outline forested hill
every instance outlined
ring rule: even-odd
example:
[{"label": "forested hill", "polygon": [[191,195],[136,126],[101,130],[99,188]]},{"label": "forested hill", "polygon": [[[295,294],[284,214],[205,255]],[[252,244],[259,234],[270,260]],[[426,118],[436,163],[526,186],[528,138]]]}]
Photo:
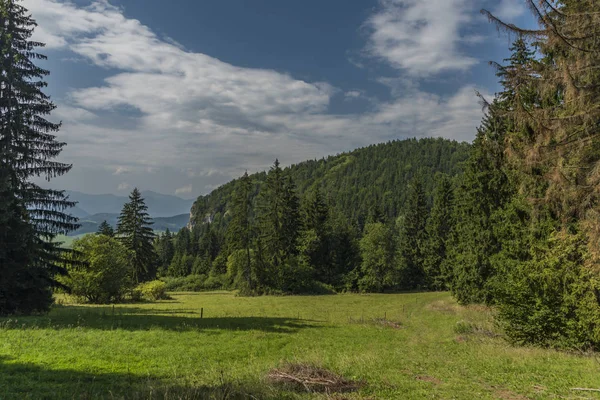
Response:
[{"label": "forested hill", "polygon": [[[470,147],[468,143],[464,143],[438,138],[399,140],[378,144],[318,160],[309,160],[286,168],[284,172],[294,180],[299,196],[316,186],[320,187],[332,211],[342,213],[346,218],[357,221],[361,226],[370,213],[379,212],[388,218],[396,218],[401,211],[407,196],[407,185],[415,174],[421,174],[427,196],[431,200],[435,184],[435,174],[441,172],[453,176],[461,172],[462,162],[467,159]],[[209,220],[221,225],[227,222],[227,213],[238,180],[234,180],[218,188],[209,194],[198,198],[192,208],[192,224],[202,223]],[[254,196],[256,196],[262,183],[266,180],[266,172],[250,175],[254,185]]]}]

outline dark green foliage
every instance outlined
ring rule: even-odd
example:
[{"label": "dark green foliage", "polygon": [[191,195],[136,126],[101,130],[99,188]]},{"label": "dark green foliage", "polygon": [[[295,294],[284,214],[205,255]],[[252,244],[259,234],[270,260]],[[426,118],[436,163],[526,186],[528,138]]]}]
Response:
[{"label": "dark green foliage", "polygon": [[494,300],[488,283],[495,273],[490,258],[499,251],[501,246],[493,231],[493,214],[504,206],[511,196],[511,185],[504,169],[504,144],[505,125],[501,117],[495,114],[497,108],[492,107],[478,131],[470,157],[466,164],[464,174],[460,178],[456,192],[455,225],[450,236],[450,244],[448,253],[449,263],[452,267],[451,288],[454,295],[461,303],[490,303]]},{"label": "dark green foliage", "polygon": [[45,119],[55,107],[43,90],[47,86],[43,79],[49,72],[35,65],[33,61],[46,59],[35,50],[44,44],[29,40],[36,25],[26,9],[12,0],[0,0],[0,119],[0,314],[23,313],[46,311],[52,302],[51,289],[56,283],[53,277],[64,272],[65,253],[53,239],[58,234],[65,234],[77,228],[76,220],[63,212],[74,204],[65,198],[63,192],[43,189],[30,181],[34,177],[44,177],[49,180],[68,172],[72,166],[53,161],[60,153],[65,144],[57,141],[53,133],[59,130],[60,126]]},{"label": "dark green foliage", "polygon": [[[412,179],[418,170],[422,171],[423,200],[426,208],[431,202],[435,180],[433,176],[436,172],[447,172],[451,177],[460,171],[459,163],[466,158],[469,145],[438,139],[424,139],[419,141],[411,139],[378,145],[317,161],[310,161],[281,170],[278,160],[268,173],[260,173],[238,179],[215,190],[210,195],[199,198],[193,208],[192,231],[180,232],[174,240],[176,249],[169,271],[170,275],[181,276],[189,272],[188,260],[184,255],[184,251],[193,256],[191,273],[209,276],[216,281],[227,280],[236,287],[247,291],[248,285],[238,280],[241,258],[239,250],[246,249],[246,266],[252,265],[251,278],[255,293],[270,293],[314,291],[319,283],[338,290],[359,290],[359,281],[363,276],[359,243],[366,221],[393,221],[403,210],[407,194],[406,183]],[[400,287],[397,274],[392,274],[386,282],[386,289]],[[226,273],[226,265],[235,265],[235,276]],[[397,235],[390,230],[392,241]],[[420,270],[424,269],[421,255]],[[193,247],[199,237],[197,250]],[[426,221],[427,212],[421,218]],[[228,261],[234,252],[235,258]]]},{"label": "dark green foliage", "polygon": [[138,283],[145,280],[151,280],[155,275],[155,269],[157,256],[154,250],[153,242],[155,236],[151,226],[152,222],[147,212],[147,207],[138,189],[135,187],[129,197],[129,202],[125,204],[119,217],[117,226],[118,238],[125,247],[127,249],[133,253],[133,280]]},{"label": "dark green foliage", "polygon": [[168,228],[163,234],[157,236],[154,243],[155,251],[158,257],[158,274],[162,276],[162,275],[166,275],[169,266],[175,254],[174,240],[173,236]]},{"label": "dark green foliage", "polygon": [[426,287],[435,290],[443,290],[447,288],[448,275],[451,273],[447,269],[446,263],[447,255],[447,246],[450,232],[454,224],[454,188],[450,179],[447,175],[441,174],[438,178],[436,187],[434,193],[433,204],[427,224],[426,229],[427,236],[426,239],[423,264],[426,278]]},{"label": "dark green foliage", "polygon": [[303,254],[306,258],[306,262],[314,268],[315,276],[316,279],[327,284],[334,284],[335,274],[332,268],[330,247],[331,233],[329,222],[329,211],[328,206],[325,201],[319,188],[317,188],[305,195],[302,209],[303,213],[303,221],[302,244]]},{"label": "dark green foliage", "polygon": [[[318,160],[311,160],[286,168],[285,175],[290,176],[297,187],[297,195],[302,197],[316,187],[320,188],[333,212],[342,214],[350,221],[358,221],[360,230],[374,210],[378,210],[379,219],[393,220],[401,214],[407,197],[407,186],[417,171],[421,171],[425,191],[430,202],[435,184],[435,176],[439,171],[454,177],[462,171],[461,163],[466,160],[469,154],[470,144],[441,139],[426,138],[392,141],[363,148]],[[216,189],[208,195],[199,197],[192,208],[192,223],[202,224],[210,220],[216,225],[229,222],[224,216],[231,207],[234,192],[239,180],[235,180]],[[253,183],[253,198],[257,195],[260,187],[265,184],[267,173],[261,172],[250,176]]]},{"label": "dark green foliage", "polygon": [[292,182],[285,179],[278,160],[276,160],[267,177],[266,183],[260,191],[258,217],[259,243],[261,247],[259,251],[259,261],[261,271],[258,275],[260,285],[264,285],[284,291],[286,262],[296,254],[296,243],[300,226],[299,218],[298,202]]},{"label": "dark green foliage", "polygon": [[[248,290],[253,290],[253,278],[251,250],[253,246],[254,236],[252,216],[252,209],[251,196],[252,184],[247,172],[241,178],[233,201],[232,214],[232,218],[228,226],[227,237],[229,252],[241,251],[244,255],[243,266],[239,268],[240,273],[244,278]],[[238,275],[236,270],[236,277]]]},{"label": "dark green foliage", "polygon": [[425,259],[427,248],[427,237],[426,226],[429,212],[421,175],[417,175],[412,181],[409,189],[410,193],[406,206],[406,211],[402,222],[398,249],[399,253],[398,256],[400,279],[400,284],[403,289],[415,289],[425,287],[427,278],[425,274]]},{"label": "dark green foliage", "polygon": [[500,317],[505,326],[505,330],[511,340],[521,344],[541,344],[547,346],[585,348],[596,347],[600,340],[596,325],[600,317],[600,310],[598,306],[598,299],[593,289],[593,275],[583,268],[587,252],[584,234],[555,234],[547,241],[538,243],[532,250],[533,258],[513,269],[504,283],[503,292],[499,299],[499,307]]},{"label": "dark green foliage", "polygon": [[114,229],[108,224],[106,220],[99,225],[97,233],[111,237],[114,237]]}]

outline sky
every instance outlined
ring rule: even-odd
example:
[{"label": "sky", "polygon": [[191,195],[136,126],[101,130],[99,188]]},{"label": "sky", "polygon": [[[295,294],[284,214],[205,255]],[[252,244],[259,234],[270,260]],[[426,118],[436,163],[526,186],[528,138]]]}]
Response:
[{"label": "sky", "polygon": [[499,31],[479,12],[484,7],[505,21],[521,25],[532,24],[522,0],[314,0],[292,1],[270,0],[229,0],[209,1],[187,0],[22,0],[38,24],[33,39],[47,44],[41,51],[49,58],[40,65],[49,70],[47,91],[57,107],[49,118],[63,124],[57,139],[68,143],[58,160],[74,164],[70,172],[43,185],[95,194],[127,194],[134,187],[192,199],[248,172],[267,170],[276,158],[288,165],[394,139],[432,137],[472,141],[483,114],[477,92],[490,99],[499,89],[494,72],[487,62],[506,59],[511,39]]}]

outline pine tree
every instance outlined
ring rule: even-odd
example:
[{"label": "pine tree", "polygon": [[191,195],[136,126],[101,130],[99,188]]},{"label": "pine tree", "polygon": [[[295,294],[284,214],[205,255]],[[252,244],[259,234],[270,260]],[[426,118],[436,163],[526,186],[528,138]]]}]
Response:
[{"label": "pine tree", "polygon": [[232,214],[232,218],[228,226],[227,236],[227,240],[230,253],[237,250],[243,251],[245,255],[243,271],[243,275],[249,290],[253,291],[252,266],[252,262],[251,251],[254,233],[252,223],[252,204],[251,195],[253,190],[252,183],[247,172],[238,181],[236,194],[233,200]]},{"label": "pine tree", "polygon": [[283,284],[282,280],[283,278],[282,273],[284,260],[284,245],[285,241],[284,237],[283,220],[285,206],[283,173],[280,167],[279,161],[276,159],[274,164],[270,169],[267,179],[260,192],[259,205],[259,228],[262,260],[265,264],[263,269],[269,285],[277,288],[281,288]]},{"label": "pine tree", "polygon": [[434,290],[442,290],[446,288],[447,278],[448,273],[442,268],[446,263],[446,257],[447,243],[450,232],[453,225],[454,209],[454,189],[451,180],[445,173],[438,177],[436,188],[434,194],[433,204],[427,224],[426,228],[427,236],[424,259],[424,265],[427,287]]},{"label": "pine tree", "polygon": [[404,289],[415,289],[423,287],[426,282],[425,278],[424,261],[425,247],[427,242],[426,233],[426,223],[429,213],[426,196],[424,190],[421,175],[416,175],[413,179],[409,188],[410,192],[406,207],[406,212],[403,221],[399,245],[399,266],[401,285]]},{"label": "pine tree", "polygon": [[171,262],[175,254],[175,251],[173,241],[173,236],[168,228],[167,228],[165,232],[161,235],[156,238],[155,243],[155,251],[158,257],[159,267],[159,271],[158,271],[161,275],[166,273]]},{"label": "pine tree", "polygon": [[108,224],[106,220],[104,220],[99,226],[97,233],[111,237],[114,237],[114,229]]},{"label": "pine tree", "polygon": [[117,230],[119,239],[124,245],[128,249],[133,253],[133,262],[134,280],[137,282],[152,278],[155,273],[153,269],[156,263],[157,257],[154,251],[153,242],[155,236],[151,226],[153,224],[147,211],[147,207],[138,189],[135,187],[129,197],[129,202],[124,205],[118,220]]},{"label": "pine tree", "polygon": [[301,229],[300,200],[297,194],[297,188],[290,175],[284,184],[283,201],[282,224],[282,231],[283,251],[286,258],[292,255],[296,255],[298,253],[297,248],[298,237]]},{"label": "pine tree", "polygon": [[505,164],[503,144],[505,133],[505,122],[496,107],[492,107],[478,130],[471,155],[466,164],[466,169],[456,189],[455,224],[450,235],[448,250],[448,266],[451,271],[450,284],[453,295],[462,303],[493,303],[493,294],[489,284],[496,272],[491,260],[492,256],[500,251],[500,243],[493,230],[493,216],[496,211],[502,208],[511,197],[510,183],[504,169]]},{"label": "pine tree", "polygon": [[334,276],[332,269],[330,253],[330,227],[328,223],[329,215],[329,209],[318,186],[305,196],[303,204],[303,214],[304,236],[313,237],[314,242],[310,247],[308,255],[311,265],[314,270],[316,279],[327,284],[333,284]]},{"label": "pine tree", "polygon": [[11,0],[0,0],[0,315],[18,312],[46,311],[52,301],[50,287],[58,283],[52,278],[58,273],[63,273],[64,251],[52,239],[59,233],[65,234],[77,228],[76,219],[67,215],[64,211],[75,204],[68,201],[62,191],[43,189],[29,180],[33,177],[42,176],[49,180],[68,172],[72,166],[51,160],[59,155],[65,144],[57,141],[53,133],[59,130],[61,124],[54,124],[44,118],[56,107],[42,90],[46,85],[43,79],[49,72],[35,65],[33,60],[45,60],[44,56],[35,51],[44,44],[29,40],[36,24],[24,7]]}]

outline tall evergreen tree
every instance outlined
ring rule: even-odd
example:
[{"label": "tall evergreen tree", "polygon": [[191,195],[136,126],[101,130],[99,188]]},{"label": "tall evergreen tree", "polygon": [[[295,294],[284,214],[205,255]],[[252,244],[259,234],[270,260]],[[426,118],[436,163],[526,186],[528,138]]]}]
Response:
[{"label": "tall evergreen tree", "polygon": [[65,144],[57,141],[54,134],[61,126],[45,119],[55,107],[43,90],[47,86],[43,79],[49,72],[35,65],[33,60],[45,60],[44,56],[35,51],[44,44],[30,40],[36,24],[25,8],[13,0],[0,0],[0,314],[8,314],[19,311],[24,313],[47,310],[52,301],[50,287],[57,283],[53,278],[55,274],[65,272],[62,267],[64,251],[52,239],[58,234],[76,229],[76,220],[63,212],[75,204],[68,201],[62,191],[43,189],[29,180],[33,177],[42,176],[49,180],[68,172],[72,166],[51,160],[59,155]]},{"label": "tall evergreen tree", "polygon": [[264,268],[265,278],[268,279],[270,285],[281,288],[282,284],[282,268],[285,261],[284,256],[284,240],[283,218],[285,205],[284,198],[284,181],[283,172],[280,167],[279,161],[277,159],[270,170],[267,179],[260,192],[259,205],[260,207],[258,216],[259,220],[260,243],[262,247],[261,252]]},{"label": "tall evergreen tree", "polygon": [[166,274],[169,266],[175,254],[175,251],[173,241],[173,236],[168,228],[163,234],[156,238],[156,242],[155,251],[158,256],[159,268],[159,274]]},{"label": "tall evergreen tree", "polygon": [[121,213],[118,219],[117,231],[119,240],[123,243],[126,248],[133,252],[133,265],[134,281],[139,282],[153,277],[155,273],[154,268],[157,260],[157,256],[154,250],[153,241],[155,236],[151,226],[153,224],[147,211],[147,207],[138,189],[135,187],[129,197],[129,202],[124,205]]},{"label": "tall evergreen tree", "polygon": [[283,200],[282,225],[282,232],[283,250],[286,257],[297,254],[297,245],[300,229],[301,231],[300,200],[296,192],[297,189],[295,184],[290,175],[288,176],[284,185]]},{"label": "tall evergreen tree", "polygon": [[311,192],[306,194],[303,203],[303,223],[305,232],[304,236],[312,237],[314,242],[310,247],[308,254],[311,266],[314,270],[316,279],[327,284],[333,284],[334,276],[332,269],[330,253],[330,225],[328,224],[329,214],[329,208],[318,186]]},{"label": "tall evergreen tree", "polygon": [[450,232],[453,225],[454,209],[454,188],[450,179],[447,175],[443,174],[438,177],[436,188],[434,192],[433,204],[427,224],[426,229],[427,236],[424,259],[424,265],[427,287],[434,290],[445,290],[449,272],[445,271],[447,243]]},{"label": "tall evergreen tree", "polygon": [[108,224],[106,220],[105,220],[99,225],[97,233],[111,237],[114,237],[114,229]]},{"label": "tall evergreen tree", "polygon": [[426,234],[426,224],[429,212],[427,204],[427,199],[424,190],[421,175],[416,175],[413,179],[409,189],[410,191],[401,230],[399,246],[399,269],[402,289],[414,289],[423,287],[426,283],[424,265],[425,258],[424,258],[427,241]]},{"label": "tall evergreen tree", "polygon": [[245,253],[243,275],[249,290],[253,290],[252,267],[252,261],[251,250],[253,243],[253,237],[254,235],[252,223],[252,201],[251,197],[253,189],[251,181],[247,172],[238,181],[237,190],[233,202],[232,212],[233,216],[228,226],[227,236],[227,240],[230,252],[241,250]]},{"label": "tall evergreen tree", "polygon": [[493,292],[489,284],[496,273],[490,258],[500,250],[500,243],[493,230],[493,216],[510,198],[511,194],[509,181],[504,168],[505,164],[503,143],[506,129],[500,110],[493,106],[488,113],[479,129],[473,145],[473,150],[456,190],[455,224],[450,235],[448,250],[448,264],[451,268],[451,290],[460,303],[493,303]]}]

